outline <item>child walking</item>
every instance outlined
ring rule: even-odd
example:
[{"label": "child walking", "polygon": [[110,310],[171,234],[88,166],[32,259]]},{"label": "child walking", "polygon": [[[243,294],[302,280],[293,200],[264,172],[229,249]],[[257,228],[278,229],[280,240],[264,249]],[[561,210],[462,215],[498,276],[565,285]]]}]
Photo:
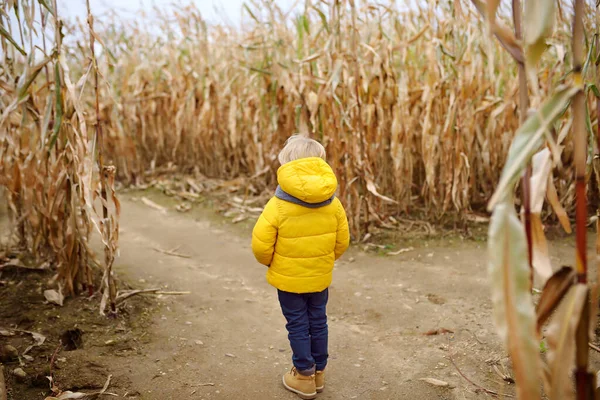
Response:
[{"label": "child walking", "polygon": [[299,135],[295,135],[289,138],[279,156],[281,166],[277,173],[279,185],[273,198],[269,201],[254,227],[252,239],[252,248],[257,261],[269,267],[266,280],[278,290],[278,296],[282,311],[287,321],[286,327],[293,354],[293,368],[283,376],[283,386],[303,399],[313,399],[324,389],[325,381],[324,373],[328,357],[328,329],[326,311],[328,288],[331,283],[334,263],[348,248],[349,240],[347,217],[341,202],[334,196],[337,186],[336,176],[325,160],[326,154],[324,147],[316,141]]}]

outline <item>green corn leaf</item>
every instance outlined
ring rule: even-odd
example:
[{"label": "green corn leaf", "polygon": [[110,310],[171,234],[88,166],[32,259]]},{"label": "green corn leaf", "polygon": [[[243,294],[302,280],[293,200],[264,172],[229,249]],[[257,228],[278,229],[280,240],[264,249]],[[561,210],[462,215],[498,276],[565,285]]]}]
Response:
[{"label": "green corn leaf", "polygon": [[312,6],[312,7],[318,14],[321,20],[323,26],[328,33],[330,33],[330,30],[329,25],[327,21],[327,19],[323,12],[318,8],[316,6]]},{"label": "green corn leaf", "polygon": [[562,86],[557,89],[553,96],[543,103],[538,111],[533,115],[521,126],[517,132],[509,150],[509,154],[501,175],[500,181],[497,187],[496,191],[492,197],[488,206],[488,210],[492,210],[495,204],[511,196],[516,182],[522,174],[526,165],[534,154],[542,144],[544,135],[568,105],[575,94],[579,91],[576,87]]},{"label": "green corn leaf", "polygon": [[1,35],[11,43],[23,56],[27,56],[27,54],[23,48],[19,46],[17,42],[16,42],[5,28],[1,25],[0,26],[0,35]]},{"label": "green corn leaf", "polygon": [[595,40],[593,40],[589,46],[587,55],[582,68],[582,74],[585,78],[587,71],[591,63],[593,52],[594,54],[595,44]]},{"label": "green corn leaf", "polygon": [[536,333],[536,315],[529,286],[530,270],[528,260],[527,242],[524,229],[514,207],[512,196],[507,196],[494,210],[490,224],[488,245],[489,257],[489,270],[494,310],[494,319],[499,335],[503,340],[513,361],[515,374],[517,399],[539,400],[541,396],[537,373],[531,373],[541,369],[541,361],[539,351],[539,339]]},{"label": "green corn leaf", "polygon": [[53,133],[49,146],[49,151],[51,151],[55,144],[57,140],[60,129],[62,124],[63,114],[64,113],[63,108],[62,89],[61,84],[59,63],[55,63],[55,113]]},{"label": "green corn leaf", "polygon": [[30,69],[25,70],[27,74],[23,80],[22,84],[19,84],[18,89],[18,101],[22,101],[27,95],[29,88],[32,84],[45,65],[47,65],[51,60],[55,58],[55,54],[50,55],[52,56],[47,57],[39,63],[34,66]]},{"label": "green corn leaf", "polygon": [[594,148],[593,144],[595,140],[595,131],[594,133],[591,117],[589,108],[586,101],[585,112],[585,117],[586,129],[589,136],[587,148],[588,152],[587,159],[589,164],[593,160],[594,154]]},{"label": "green corn leaf", "polygon": [[600,91],[596,85],[594,84],[590,84],[588,87],[594,94],[597,98],[600,98]]},{"label": "green corn leaf", "polygon": [[252,67],[247,67],[249,70],[263,74],[268,75],[272,75],[272,72],[263,69]]},{"label": "green corn leaf", "polygon": [[303,26],[306,33],[310,35],[310,24],[308,18],[304,15],[302,15],[301,18],[303,22]]},{"label": "green corn leaf", "polygon": [[304,29],[303,16],[299,16],[296,25],[298,38],[297,47],[297,57],[300,61],[303,57],[304,41]]},{"label": "green corn leaf", "polygon": [[41,123],[41,127],[40,140],[41,146],[44,146],[45,141],[52,110],[52,94],[53,93],[49,92],[46,101],[46,106],[43,119]]},{"label": "green corn leaf", "polygon": [[526,27],[524,40],[525,44],[526,60],[529,68],[536,69],[537,64],[547,47],[546,40],[552,33],[555,19],[556,4],[556,0],[525,0],[525,10],[523,18],[523,25]]}]

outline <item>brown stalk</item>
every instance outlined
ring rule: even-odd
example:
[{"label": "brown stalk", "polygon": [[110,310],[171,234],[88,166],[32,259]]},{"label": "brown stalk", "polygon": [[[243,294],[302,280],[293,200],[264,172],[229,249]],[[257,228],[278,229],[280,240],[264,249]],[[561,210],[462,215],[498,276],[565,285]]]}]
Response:
[{"label": "brown stalk", "polygon": [[[360,150],[357,167],[361,168],[360,173],[362,176],[363,187],[365,187],[364,180],[366,172],[365,169],[365,163],[367,163],[365,151],[363,134],[364,130],[364,126],[362,118],[362,101],[359,88],[361,82],[361,78],[359,70],[358,39],[358,33],[356,25],[357,14],[354,0],[349,0],[351,11],[352,49],[354,60],[354,75],[355,85],[354,87],[357,105],[356,119],[355,120],[356,130],[352,134],[354,138],[358,137],[358,143]],[[367,196],[363,195],[362,199],[357,202],[357,207],[358,213],[357,218],[360,218],[361,206],[364,200],[365,206],[363,211],[364,217],[363,225],[364,233],[368,233],[369,225],[369,210]]]},{"label": "brown stalk", "polygon": [[[102,232],[103,236],[108,237],[110,233],[111,226],[108,220],[108,208],[106,172],[104,167],[103,150],[104,142],[103,138],[100,111],[99,86],[98,88],[99,77],[97,61],[95,54],[94,18],[91,12],[90,1],[86,0],[87,10],[88,15],[87,20],[89,28],[89,38],[90,44],[91,62],[93,66],[94,76],[95,110],[96,119],[95,127],[97,150],[97,158],[100,180],[100,186],[102,202],[102,213],[103,217]],[[110,305],[112,313],[116,313],[116,303],[112,293],[116,292],[113,287],[114,283],[112,276],[112,252],[108,245],[105,245],[105,262],[107,270],[107,280],[108,290],[110,294]]]},{"label": "brown stalk", "polygon": [[573,27],[573,64],[574,73],[573,77],[574,83],[582,89],[575,97],[572,104],[573,120],[574,148],[574,157],[576,184],[576,267],[578,274],[578,279],[580,283],[587,283],[586,231],[587,219],[586,186],[585,176],[586,172],[587,138],[585,127],[585,95],[583,89],[583,78],[582,74],[583,54],[583,37],[584,33],[583,20],[583,16],[584,0],[575,0],[575,9]]},{"label": "brown stalk", "polygon": [[[596,259],[597,265],[596,296],[594,306],[594,310],[600,293],[600,204],[599,204],[596,212],[597,216],[596,227]],[[596,183],[598,191],[598,195],[600,195],[600,120],[597,120],[596,143],[596,147],[595,160],[593,160],[593,167],[596,168]],[[596,60],[600,59],[600,7],[596,7]],[[600,62],[596,68],[596,84],[600,89]],[[600,97],[596,97],[596,117],[600,116]]]},{"label": "brown stalk", "polygon": [[[573,67],[574,71],[573,78],[574,84],[581,89],[572,102],[574,146],[574,157],[576,181],[576,268],[579,283],[587,284],[587,264],[586,245],[587,225],[586,174],[587,137],[585,126],[585,95],[583,90],[584,86],[582,72],[584,53],[583,43],[584,31],[584,0],[575,0],[574,4],[573,27]],[[576,338],[576,368],[575,375],[577,400],[590,400],[591,383],[588,369],[589,349],[588,351],[590,311],[589,296],[577,327]]]},{"label": "brown stalk", "polygon": [[[530,185],[532,171],[531,162],[529,162],[526,168],[524,177],[522,179],[522,198],[524,210],[524,222],[527,241],[528,255],[528,260],[530,268],[530,290],[533,289],[534,274],[533,263],[532,225],[531,218],[531,183]],[[529,106],[528,85],[527,81],[526,68],[524,60],[516,60],[518,65],[519,91],[519,120],[521,125],[526,121]],[[522,6],[520,0],[512,0],[512,5],[513,19],[515,30],[515,37],[519,42],[522,38]]]}]

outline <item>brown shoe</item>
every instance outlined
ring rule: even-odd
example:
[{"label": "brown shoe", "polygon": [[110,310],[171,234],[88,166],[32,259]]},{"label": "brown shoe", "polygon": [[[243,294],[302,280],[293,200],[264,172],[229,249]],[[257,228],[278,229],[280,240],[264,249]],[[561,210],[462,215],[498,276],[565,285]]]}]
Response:
[{"label": "brown shoe", "polygon": [[321,371],[316,371],[315,380],[316,389],[317,393],[319,393],[323,392],[325,385],[325,371],[323,370]]},{"label": "brown shoe", "polygon": [[290,372],[286,373],[283,377],[283,384],[286,389],[296,394],[301,398],[305,400],[311,400],[317,398],[317,393],[315,383],[315,375],[306,376],[299,373],[295,367],[293,367]]}]

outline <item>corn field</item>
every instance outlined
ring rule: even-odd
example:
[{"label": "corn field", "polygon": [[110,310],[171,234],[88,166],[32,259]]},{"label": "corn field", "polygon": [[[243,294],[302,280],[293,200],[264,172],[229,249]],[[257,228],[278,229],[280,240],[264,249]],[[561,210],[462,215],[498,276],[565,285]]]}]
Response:
[{"label": "corn field", "polygon": [[[85,73],[80,76],[73,75],[70,51],[63,43],[65,29],[55,1],[3,2],[0,17],[2,51],[0,111],[0,184],[7,188],[8,203],[14,217],[20,247],[40,260],[49,259],[56,264],[60,298],[86,291],[92,295],[96,288],[93,265],[102,266],[104,272],[100,289],[103,294],[101,312],[110,301],[113,313],[116,293],[112,271],[112,263],[117,249],[119,204],[114,191],[115,167],[102,164],[102,150],[96,151],[96,145],[102,139],[98,108],[99,76],[94,50],[93,16],[88,18],[89,46],[81,49],[85,56],[85,64],[78,65]],[[101,235],[105,249],[105,262],[100,265],[88,244],[94,226]],[[101,213],[94,206],[96,198],[100,199]],[[13,16],[18,20],[16,24],[9,23]]]},{"label": "corn field", "polygon": [[[194,6],[176,8],[170,13],[156,9],[143,18],[125,22],[110,14],[96,23],[97,38],[101,38],[102,55],[97,59],[100,72],[99,120],[103,135],[99,144],[109,164],[115,164],[119,178],[130,183],[140,182],[148,170],[171,166],[182,172],[198,171],[209,177],[228,179],[244,176],[253,176],[249,189],[256,194],[270,189],[275,178],[277,153],[285,139],[297,131],[312,136],[325,143],[329,158],[340,180],[340,197],[350,211],[354,237],[358,239],[371,224],[394,227],[398,216],[416,213],[430,219],[482,210],[493,191],[518,122],[518,71],[499,44],[489,39],[473,6],[459,1],[451,3],[433,1],[403,13],[394,5],[361,5],[336,1],[331,4],[306,2],[303,12],[291,17],[272,3],[246,5],[244,11],[252,23],[241,29],[207,24]],[[60,48],[75,85],[84,89],[78,97],[80,112],[89,117],[94,105],[89,64],[88,23],[81,21],[64,28],[74,39]],[[541,96],[563,79],[569,64],[569,26],[561,19],[543,63],[545,67],[536,92]],[[35,100],[39,117],[33,141],[44,142],[54,118],[45,116],[48,93],[37,89],[54,80],[52,65],[38,66],[34,61],[29,69],[41,68],[42,73],[31,82],[30,102]],[[4,36],[6,95],[16,88],[11,84],[27,61]],[[572,175],[566,168],[557,179],[558,194],[568,210],[572,210],[574,195]],[[15,127],[21,124],[20,112],[2,108]],[[24,17],[36,9],[35,3],[22,2]],[[27,48],[19,32],[10,32],[19,48]],[[78,115],[67,97],[66,114]],[[563,157],[568,166],[572,151],[568,145]],[[10,1],[3,6],[6,16],[11,13]]]},{"label": "corn field", "polygon": [[[141,180],[148,170],[172,167],[181,172],[199,172],[209,177],[227,179],[249,176],[248,191],[258,194],[271,191],[278,165],[275,157],[285,139],[297,131],[322,141],[340,181],[339,196],[350,211],[353,235],[357,240],[373,225],[393,227],[401,215],[418,215],[438,221],[449,215],[461,217],[473,210],[482,211],[499,177],[513,134],[519,124],[517,68],[508,53],[487,35],[474,6],[458,1],[452,3],[432,1],[408,12],[399,12],[393,2],[387,6],[335,1],[330,4],[306,1],[303,12],[292,17],[270,2],[245,6],[244,11],[251,22],[240,29],[207,24],[194,6],[176,8],[172,13],[156,10],[140,20],[116,24],[116,16],[104,18],[99,32],[106,45],[103,74],[110,84],[102,87],[101,119],[106,136],[103,146],[122,179],[131,183]],[[544,57],[533,104],[564,80],[571,64],[569,18],[558,16],[558,28]],[[570,213],[575,205],[572,172],[567,168],[559,170],[556,182],[558,196]],[[571,166],[572,146],[567,144],[562,161],[565,166]],[[161,35],[153,34],[151,21],[159,21]],[[595,109],[591,108],[590,125],[596,124]]]},{"label": "corn field", "polygon": [[[448,216],[463,218],[472,211],[483,211],[497,183],[513,136],[519,125],[519,69],[512,61],[514,44],[495,41],[474,6],[457,0],[453,2],[431,1],[401,12],[396,4],[359,4],[352,1],[305,2],[302,12],[291,15],[271,2],[245,4],[243,11],[250,22],[241,28],[207,24],[194,6],[175,6],[171,11],[153,10],[134,20],[123,20],[112,14],[85,21],[62,21],[55,4],[49,1],[4,2],[2,6],[1,134],[0,174],[6,187],[22,244],[40,257],[53,256],[64,269],[68,293],[92,286],[88,241],[93,226],[99,227],[109,254],[116,251],[118,204],[110,192],[115,177],[128,185],[142,182],[149,173],[163,169],[224,179],[247,177],[247,192],[255,195],[271,191],[275,178],[277,153],[286,138],[297,131],[323,141],[340,182],[339,196],[348,209],[354,238],[359,240],[371,226],[393,228],[404,215],[441,221]],[[531,100],[533,108],[557,85],[567,80],[573,63],[570,50],[570,5],[561,3],[555,17],[556,27],[541,61]],[[555,130],[565,143],[554,181],[558,200],[572,216],[575,194],[572,169],[573,147],[567,118]],[[593,97],[589,96],[588,130],[597,125]],[[587,76],[594,76],[591,59],[594,40],[589,42],[585,65]],[[509,19],[508,7],[500,3],[498,20]],[[585,32],[593,32],[593,21],[585,19]],[[96,196],[103,202],[98,212],[93,208]],[[18,24],[8,23],[16,15]]]}]

